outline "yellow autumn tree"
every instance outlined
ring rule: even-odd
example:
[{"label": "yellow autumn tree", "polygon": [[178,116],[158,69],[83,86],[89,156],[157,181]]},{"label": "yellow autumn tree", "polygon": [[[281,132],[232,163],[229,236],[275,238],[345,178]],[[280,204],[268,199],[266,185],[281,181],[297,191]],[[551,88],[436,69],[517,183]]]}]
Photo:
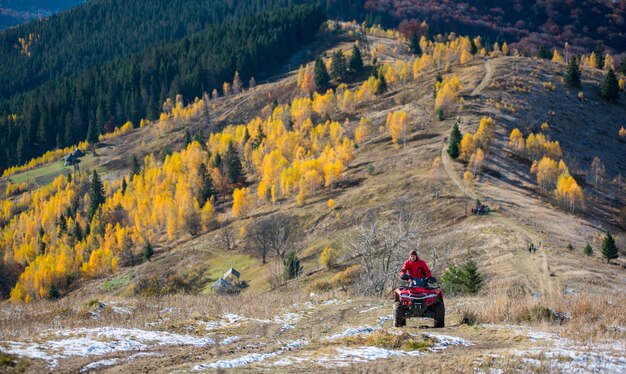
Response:
[{"label": "yellow autumn tree", "polygon": [[577,183],[575,179],[571,176],[562,175],[559,179],[555,193],[557,198],[570,212],[574,212],[578,208],[582,208],[584,205],[584,201],[585,199],[583,191]]},{"label": "yellow autumn tree", "polygon": [[475,144],[473,136],[469,133],[465,133],[461,141],[460,146],[460,152],[459,157],[463,160],[467,161],[475,151]]},{"label": "yellow autumn tree", "polygon": [[249,213],[253,207],[254,203],[254,198],[250,192],[248,188],[242,188],[240,189],[235,189],[233,193],[233,206],[232,208],[234,217],[246,217]]},{"label": "yellow autumn tree", "polygon": [[510,137],[509,135],[509,142],[508,144],[510,148],[518,152],[520,152],[524,151],[526,146],[524,137],[520,130],[516,128],[511,131]]},{"label": "yellow autumn tree", "polygon": [[392,142],[398,147],[401,141],[404,148],[406,142],[406,137],[408,130],[408,114],[404,111],[397,111],[392,113],[389,111],[386,123],[386,127],[390,132],[392,138]]}]

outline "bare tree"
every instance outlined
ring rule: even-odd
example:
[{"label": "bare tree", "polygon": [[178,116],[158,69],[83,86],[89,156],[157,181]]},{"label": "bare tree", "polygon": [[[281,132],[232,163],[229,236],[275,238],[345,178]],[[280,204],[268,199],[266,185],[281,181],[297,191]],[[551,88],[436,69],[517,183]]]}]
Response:
[{"label": "bare tree", "polygon": [[348,243],[349,250],[362,260],[364,268],[358,283],[358,292],[363,294],[382,295],[393,287],[397,279],[396,275],[407,255],[409,248],[415,249],[419,252],[420,248],[421,234],[426,227],[427,221],[413,209],[409,207],[406,201],[400,201],[392,214],[384,218],[377,212],[372,211],[366,215]]},{"label": "bare tree", "polygon": [[235,234],[232,228],[229,226],[224,228],[217,234],[216,239],[217,242],[220,247],[227,251],[231,251],[234,247],[235,241]]},{"label": "bare tree", "polygon": [[272,252],[284,262],[287,252],[294,250],[299,230],[298,223],[296,219],[283,213],[277,213],[253,223],[248,231],[248,239],[254,250],[261,255],[264,265],[266,262],[266,258],[268,253]]},{"label": "bare tree", "polygon": [[603,181],[606,176],[606,169],[604,164],[599,157],[595,156],[592,161],[591,168],[589,172],[589,175],[594,184],[597,190],[599,185]]}]

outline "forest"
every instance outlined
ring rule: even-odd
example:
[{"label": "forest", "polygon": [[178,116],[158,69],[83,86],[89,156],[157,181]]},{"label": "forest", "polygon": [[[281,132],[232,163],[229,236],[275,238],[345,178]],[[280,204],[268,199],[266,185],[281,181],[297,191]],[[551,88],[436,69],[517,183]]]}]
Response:
[{"label": "forest", "polygon": [[[230,80],[236,70],[246,82],[252,77],[262,78],[276,70],[291,53],[313,39],[317,30],[325,19],[322,9],[314,4],[273,9],[261,14],[209,26],[204,30],[177,41],[159,44],[72,75],[69,73],[99,62],[97,58],[90,63],[76,62],[72,69],[53,69],[61,61],[74,61],[69,57],[72,47],[59,48],[58,61],[52,55],[39,59],[37,47],[22,54],[23,65],[18,57],[1,66],[8,69],[13,67],[17,70],[6,74],[14,83],[0,82],[0,96],[14,95],[1,105],[0,138],[0,168],[20,164],[53,148],[64,148],[85,139],[91,126],[92,133],[99,134],[110,132],[130,120],[137,125],[142,118],[158,119],[163,101],[180,93],[189,98],[198,97],[203,93],[221,87],[222,82]],[[34,71],[38,71],[37,63],[52,67],[48,75],[67,76],[51,80],[36,88],[21,94],[18,93],[37,83],[37,78],[25,79]],[[36,31],[36,25],[31,24],[22,31],[36,36],[23,43],[37,45],[44,36]],[[86,48],[96,55],[99,45],[105,47],[113,38],[100,43],[90,42],[75,49]],[[146,36],[143,45],[161,37],[155,30],[153,37]],[[125,52],[139,48],[139,41],[136,46],[125,46]]]},{"label": "forest", "polygon": [[394,27],[400,21],[399,29],[406,34],[416,31],[422,21],[426,21],[430,26],[433,35],[453,32],[488,37],[492,43],[506,41],[515,49],[534,51],[542,46],[562,48],[567,41],[578,53],[593,49],[599,42],[615,52],[623,52],[626,48],[626,28],[624,22],[626,15],[626,1],[599,1],[595,0],[573,1],[556,0],[540,1],[508,0],[495,2],[480,0],[415,0],[409,1],[387,0],[367,0],[364,7],[372,13],[382,15],[378,18]]}]

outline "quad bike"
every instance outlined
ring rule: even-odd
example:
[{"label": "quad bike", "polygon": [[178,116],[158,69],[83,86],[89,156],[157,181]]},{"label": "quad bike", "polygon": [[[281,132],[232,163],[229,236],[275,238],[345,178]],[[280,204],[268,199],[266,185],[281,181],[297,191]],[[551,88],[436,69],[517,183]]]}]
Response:
[{"label": "quad bike", "polygon": [[478,215],[484,215],[489,214],[490,210],[489,206],[482,204],[480,204],[473,208],[472,209],[472,213]]},{"label": "quad bike", "polygon": [[441,328],[445,326],[445,308],[443,298],[443,294],[437,283],[436,278],[416,278],[405,275],[410,281],[409,286],[402,286],[395,289],[395,301],[393,307],[393,321],[394,327],[401,327],[406,325],[406,319],[413,317],[421,318],[422,317],[434,319],[434,327]]}]

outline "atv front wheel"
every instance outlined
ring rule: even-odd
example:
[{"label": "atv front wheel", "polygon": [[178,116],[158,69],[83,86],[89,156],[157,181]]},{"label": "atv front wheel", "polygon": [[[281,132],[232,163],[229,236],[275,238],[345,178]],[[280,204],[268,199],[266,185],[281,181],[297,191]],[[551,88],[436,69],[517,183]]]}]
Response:
[{"label": "atv front wheel", "polygon": [[396,301],[393,305],[393,321],[394,327],[402,327],[406,325],[406,318],[404,312],[404,307],[400,302]]},{"label": "atv front wheel", "polygon": [[437,328],[441,328],[445,327],[445,306],[443,301],[440,301],[436,304],[435,309],[435,322],[434,327]]}]

